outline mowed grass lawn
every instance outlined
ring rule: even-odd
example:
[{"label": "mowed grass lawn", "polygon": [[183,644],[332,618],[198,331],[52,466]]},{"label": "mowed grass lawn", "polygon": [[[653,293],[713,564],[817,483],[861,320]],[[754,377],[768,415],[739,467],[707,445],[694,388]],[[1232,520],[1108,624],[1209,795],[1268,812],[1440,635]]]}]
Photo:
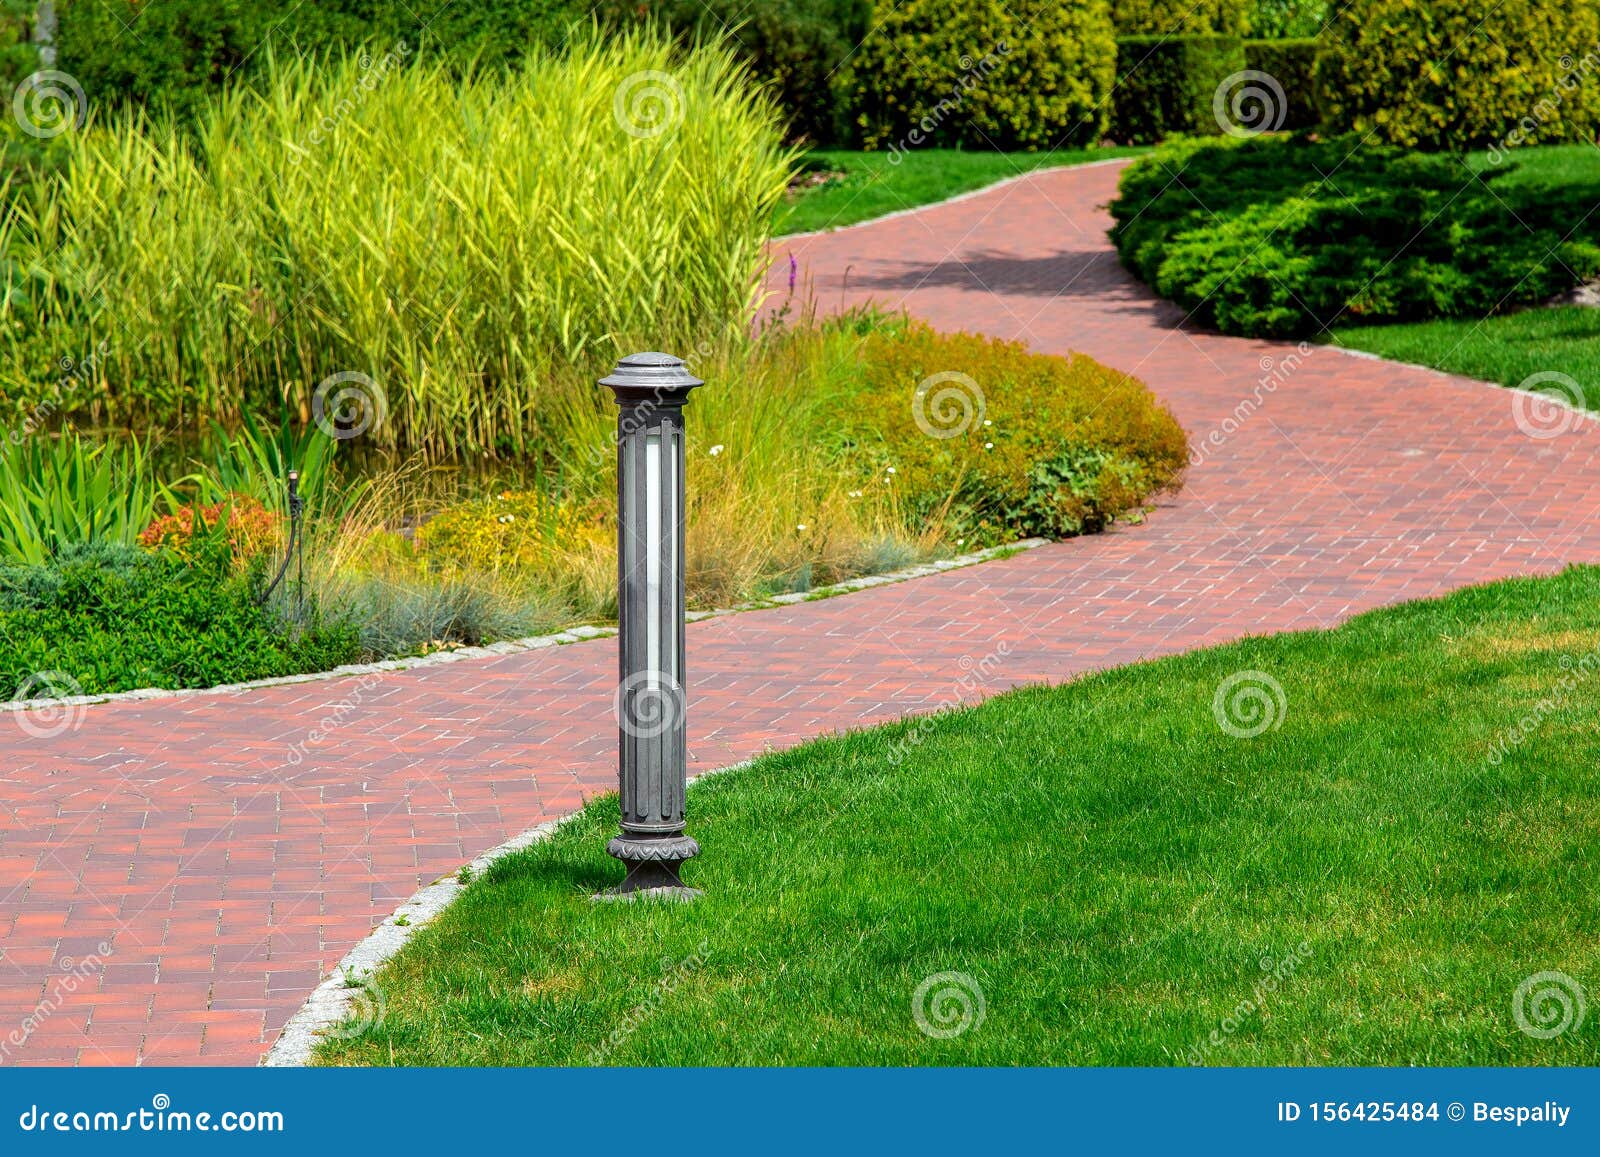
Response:
[{"label": "mowed grass lawn", "polygon": [[[1402,325],[1335,327],[1329,336],[1332,343],[1509,386],[1519,386],[1534,374],[1556,372],[1573,379],[1586,407],[1600,410],[1600,308],[1566,306],[1519,311],[1482,319],[1444,320]],[[1511,149],[1497,167],[1486,152],[1463,158],[1463,178],[1471,172],[1487,173],[1509,165],[1504,182],[1547,189],[1551,198],[1571,204],[1575,236],[1600,236],[1600,206],[1580,195],[1582,190],[1593,190],[1600,181],[1600,149],[1586,144]],[[1555,389],[1570,402],[1580,401],[1569,385],[1550,386],[1548,379],[1539,388]]]},{"label": "mowed grass lawn", "polygon": [[[1524,311],[1475,320],[1432,321],[1427,323],[1335,329],[1332,342],[1399,361],[1419,364],[1509,386],[1520,386],[1536,374],[1561,373],[1576,383],[1585,407],[1600,410],[1600,309],[1584,306],[1563,306]],[[1529,386],[1553,391],[1570,403],[1580,401],[1568,384],[1542,377]]]},{"label": "mowed grass lawn", "polygon": [[[601,799],[548,841],[503,860],[376,977],[385,1015],[362,1034],[323,1046],[321,1062],[417,1065],[625,1064],[958,1065],[1594,1064],[1600,1061],[1600,888],[1600,569],[1581,568],[1368,614],[1333,630],[1256,639],[1010,694],[921,726],[908,723],[816,741],[693,786],[689,827],[705,848],[685,873],[706,895],[693,905],[591,903],[590,894],[621,875],[603,851],[616,803]],[[1519,1030],[1512,1003],[1526,977],[1553,970],[1588,988],[1589,1017],[1549,1040]],[[918,986],[941,973],[963,973],[983,996],[984,1018],[948,1040],[925,1035],[912,1012]],[[1245,671],[1274,723],[1250,739],[1226,734],[1215,711],[1219,685]],[[1524,1010],[1531,1027],[1549,1028],[1560,1007],[1535,998]],[[959,1023],[959,999],[931,1007],[929,1024]],[[1234,731],[1264,719],[1223,706]]]},{"label": "mowed grass lawn", "polygon": [[1136,155],[1149,149],[1129,147],[1111,147],[1035,153],[976,152],[946,149],[912,149],[897,154],[897,161],[886,151],[817,150],[807,155],[808,172],[837,174],[832,182],[796,191],[778,206],[774,224],[774,235],[801,233],[840,227],[941,200],[1043,167],[1055,167]]}]

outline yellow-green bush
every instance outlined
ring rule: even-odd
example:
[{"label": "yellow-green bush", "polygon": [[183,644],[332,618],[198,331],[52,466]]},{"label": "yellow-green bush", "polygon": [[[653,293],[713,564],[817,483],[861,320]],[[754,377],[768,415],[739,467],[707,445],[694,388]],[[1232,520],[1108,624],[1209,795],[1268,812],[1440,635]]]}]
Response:
[{"label": "yellow-green bush", "polygon": [[942,334],[916,323],[901,331],[873,334],[862,351],[862,385],[842,415],[859,453],[873,465],[863,486],[888,492],[917,518],[945,525],[969,545],[1033,535],[1060,537],[1097,531],[1118,517],[1137,518],[1150,498],[1177,485],[1187,461],[1187,439],[1175,418],[1139,380],[1079,354],[1066,358],[1033,354],[1022,344],[970,334]]},{"label": "yellow-green bush", "polygon": [[1410,147],[1438,150],[1591,140],[1600,124],[1600,4],[1592,0],[1357,0],[1341,6],[1322,37],[1323,55],[1318,68],[1321,107],[1331,128]]},{"label": "yellow-green bush", "polygon": [[874,10],[872,29],[853,61],[852,85],[861,139],[867,147],[901,149],[935,145],[1034,150],[1095,141],[1104,131],[1115,70],[1115,44],[1106,0],[881,0]]},{"label": "yellow-green bush", "polygon": [[1111,0],[1113,23],[1118,36],[1151,35],[1219,35],[1242,36],[1250,31],[1250,16],[1255,4],[1250,0],[1199,0],[1198,4],[1186,0]]},{"label": "yellow-green bush", "polygon": [[538,491],[504,491],[493,496],[456,505],[428,521],[419,531],[418,541],[423,559],[438,567],[495,572],[534,565],[538,558],[554,549],[570,549],[582,539],[606,533],[599,517],[587,517],[575,506],[560,504]]}]

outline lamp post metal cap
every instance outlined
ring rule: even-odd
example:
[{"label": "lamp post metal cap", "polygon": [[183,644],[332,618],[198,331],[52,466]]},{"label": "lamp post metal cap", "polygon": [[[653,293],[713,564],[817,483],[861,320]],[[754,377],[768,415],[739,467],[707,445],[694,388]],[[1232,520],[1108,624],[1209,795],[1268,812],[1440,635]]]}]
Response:
[{"label": "lamp post metal cap", "polygon": [[658,352],[643,352],[626,356],[619,361],[611,374],[600,380],[600,384],[611,388],[619,401],[653,397],[661,401],[682,401],[692,389],[705,383],[684,369],[684,361],[672,355]]}]

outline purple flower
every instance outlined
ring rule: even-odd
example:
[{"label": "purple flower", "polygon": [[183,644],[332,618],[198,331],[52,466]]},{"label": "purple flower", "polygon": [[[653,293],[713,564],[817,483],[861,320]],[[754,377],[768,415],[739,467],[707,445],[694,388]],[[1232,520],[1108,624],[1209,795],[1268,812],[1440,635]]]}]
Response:
[{"label": "purple flower", "polygon": [[796,286],[797,272],[797,262],[794,255],[791,251],[788,255],[790,268],[789,271],[788,286],[789,292],[792,296]]}]

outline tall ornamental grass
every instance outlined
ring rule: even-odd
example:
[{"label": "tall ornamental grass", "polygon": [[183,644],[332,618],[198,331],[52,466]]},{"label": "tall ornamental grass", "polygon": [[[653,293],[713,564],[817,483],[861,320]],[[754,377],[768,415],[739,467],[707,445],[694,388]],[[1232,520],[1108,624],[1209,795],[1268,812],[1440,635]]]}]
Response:
[{"label": "tall ornamental grass", "polygon": [[28,276],[27,292],[10,295],[3,362],[8,394],[48,392],[39,368],[86,347],[97,349],[95,388],[72,391],[104,420],[235,422],[244,408],[289,406],[311,418],[317,385],[336,373],[369,397],[373,439],[441,451],[525,450],[552,391],[572,388],[560,367],[602,363],[626,347],[718,348],[745,335],[758,298],[757,274],[772,212],[793,167],[776,109],[721,44],[681,52],[644,31],[532,55],[518,71],[460,77],[400,46],[334,61],[270,60],[263,83],[213,99],[190,134],[131,113],[78,133],[66,169],[19,205],[12,226],[13,277]]}]

